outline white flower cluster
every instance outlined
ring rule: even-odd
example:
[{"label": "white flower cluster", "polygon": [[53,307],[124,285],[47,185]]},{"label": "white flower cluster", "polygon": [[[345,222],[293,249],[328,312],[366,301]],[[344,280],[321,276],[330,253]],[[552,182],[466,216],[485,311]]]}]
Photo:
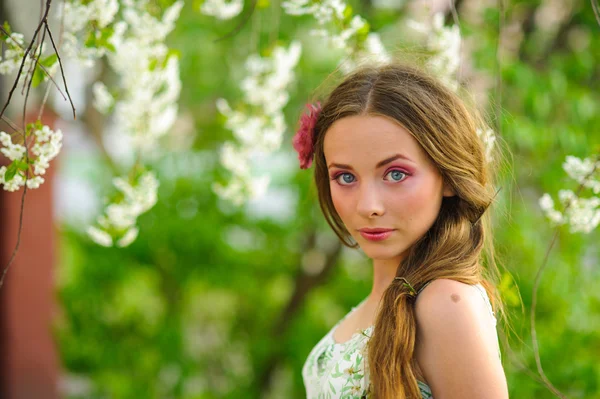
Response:
[{"label": "white flower cluster", "polygon": [[247,111],[233,110],[225,99],[217,99],[217,108],[227,119],[225,127],[232,131],[238,142],[226,142],[221,149],[220,156],[221,164],[231,172],[233,176],[226,187],[215,182],[213,189],[218,195],[239,205],[247,198],[256,198],[264,193],[270,181],[269,176],[253,177],[250,165],[251,157],[258,153],[270,153],[279,149],[286,129],[285,119],[282,110],[289,100],[287,88],[294,79],[293,71],[300,57],[301,46],[297,41],[291,43],[289,48],[276,47],[269,57],[249,56],[245,64],[249,75],[241,83],[244,99],[240,107]]},{"label": "white flower cluster", "polygon": [[120,78],[119,101],[113,104],[114,99],[106,89],[99,85],[95,86],[94,97],[96,107],[102,112],[107,112],[114,104],[117,124],[131,136],[134,148],[144,153],[157,148],[157,140],[168,132],[176,119],[178,108],[177,103],[181,88],[178,59],[175,54],[169,54],[169,49],[164,43],[166,37],[171,31],[183,5],[183,0],[175,3],[165,11],[161,20],[154,18],[136,3],[123,9],[124,21],[117,22],[115,30],[123,32],[120,42],[115,42],[115,51],[108,54],[109,64]]},{"label": "white flower cluster", "polygon": [[115,102],[113,97],[108,90],[104,83],[100,81],[95,82],[92,88],[93,92],[93,104],[96,109],[102,114],[106,114],[110,111],[113,106]]},{"label": "white flower cluster", "polygon": [[600,179],[597,178],[600,176],[600,160],[593,161],[592,159],[588,158],[582,160],[573,156],[567,156],[565,161],[563,164],[563,168],[569,176],[583,186],[591,189],[596,194],[600,194]]},{"label": "white flower cluster", "polygon": [[[0,53],[0,75],[7,75],[12,73],[18,71],[25,55],[25,51],[28,45],[24,41],[24,35],[14,32],[7,36],[2,33],[4,42],[6,43],[6,49],[3,56]],[[32,64],[37,57],[41,58],[37,61],[46,67],[44,72],[41,81],[48,81],[47,73],[53,74],[58,66],[55,59],[50,62],[42,58],[48,46],[43,42],[40,47],[34,45],[27,55],[23,64],[23,68],[19,77],[20,80],[32,70]]]},{"label": "white flower cluster", "polygon": [[458,87],[458,82],[456,76],[456,72],[460,64],[460,55],[461,39],[460,30],[457,25],[447,26],[444,25],[444,13],[440,12],[434,14],[431,25],[427,25],[413,20],[408,21],[408,25],[417,31],[428,35],[426,48],[434,53],[428,60],[427,65],[437,77],[455,91]]},{"label": "white flower cluster", "polygon": [[353,48],[349,44],[350,39],[358,33],[358,31],[366,26],[366,22],[362,17],[355,15],[350,21],[349,25],[347,28],[335,33],[323,28],[319,29],[313,29],[311,32],[314,36],[321,37],[327,40],[334,49],[343,50],[345,54],[350,54],[353,52]]},{"label": "white flower cluster", "polygon": [[344,12],[347,6],[342,0],[325,0],[321,1],[307,0],[287,0],[281,5],[287,14],[292,15],[303,15],[307,14],[312,15],[316,18],[320,26],[330,22],[336,18],[340,20],[344,18]]},{"label": "white flower cluster", "polygon": [[203,4],[201,5],[200,12],[206,15],[211,15],[218,19],[223,20],[231,19],[240,14],[243,8],[243,0],[205,0]]},{"label": "white flower cluster", "polygon": [[[32,148],[32,154],[36,157],[27,159],[25,146],[20,144],[14,144],[10,135],[5,132],[0,132],[0,142],[4,148],[0,150],[8,159],[12,161],[10,165],[0,167],[0,183],[6,191],[14,192],[26,184],[29,189],[33,189],[38,188],[44,182],[44,178],[40,176],[45,174],[51,160],[55,158],[60,151],[62,144],[63,133],[60,130],[52,131],[47,125],[32,131],[35,138],[35,143]],[[27,178],[26,173],[30,170],[30,166],[33,166],[33,176]],[[7,178],[7,173],[13,174],[12,178]],[[14,172],[10,173],[12,167]]]},{"label": "white flower cluster", "polygon": [[[4,53],[3,57],[0,56],[0,74],[7,75],[18,69],[24,57],[25,49],[24,36],[19,33],[11,33],[10,37],[5,37],[5,43],[7,44],[7,48]],[[24,70],[27,71],[30,69],[32,60],[30,55],[31,50],[24,65]]]},{"label": "white flower cluster", "polygon": [[[138,217],[145,212],[154,206],[157,201],[157,192],[159,183],[153,172],[144,172],[136,181],[132,182],[122,178],[117,178],[113,179],[113,183],[120,193],[120,201],[111,203],[106,209],[104,215],[99,216],[97,220],[99,227],[89,226],[87,232],[93,241],[101,245],[109,247],[116,243],[117,246],[124,247],[132,243],[137,237],[139,231],[135,224]],[[118,237],[115,241],[112,237]]]},{"label": "white flower cluster", "polygon": [[[374,33],[368,33],[369,27],[366,21],[359,15],[351,15],[349,7],[341,0],[287,0],[281,4],[286,13],[290,15],[312,15],[316,20],[320,28],[309,31],[312,35],[323,38],[335,49],[341,50],[348,59],[341,62],[340,67],[344,73],[348,73],[367,60],[385,62],[389,61],[390,57],[384,47],[378,34]],[[363,39],[358,36],[361,32],[365,34]]]},{"label": "white flower cluster", "polygon": [[[107,114],[114,109],[117,125],[132,139],[133,149],[141,155],[150,156],[158,147],[158,139],[166,134],[175,122],[178,110],[177,103],[181,88],[178,58],[175,54],[171,54],[164,42],[167,36],[173,29],[184,3],[180,0],[164,11],[160,19],[149,14],[146,9],[147,0],[124,0],[122,10],[123,20],[114,21],[113,50],[106,53],[110,66],[119,78],[118,95],[116,99],[102,82],[96,82],[93,87],[94,105],[99,112]],[[115,243],[120,247],[127,246],[137,238],[138,230],[135,224],[138,216],[152,207],[156,202],[158,182],[152,173],[147,173],[135,183],[117,177],[113,184],[125,195],[125,199],[118,198],[108,204],[103,215],[98,218],[98,226],[88,227],[88,235],[100,245],[111,246]]]},{"label": "white flower cluster", "polygon": [[61,10],[64,23],[63,41],[62,50],[67,57],[80,61],[82,65],[89,67],[93,66],[95,60],[105,55],[118,36],[121,32],[117,30],[112,31],[110,26],[113,22],[119,10],[119,0],[94,0],[90,1],[70,0],[64,2]]},{"label": "white flower cluster", "polygon": [[369,63],[371,64],[375,62],[385,63],[389,62],[391,58],[384,46],[378,33],[370,32],[367,36],[362,47],[352,53],[350,58],[340,63],[340,69],[344,74],[348,74],[364,63]]},{"label": "white flower cluster", "polygon": [[[554,208],[554,202],[550,195],[546,192],[539,200],[539,205],[553,225],[558,225],[569,224],[571,233],[580,232],[589,233],[595,229],[600,222],[600,198],[596,196],[588,198],[579,198],[572,190],[559,190],[558,195],[559,199],[565,210],[562,213]],[[563,168],[568,175],[580,184],[585,187],[591,188],[594,194],[600,194],[600,160],[593,160],[589,158],[582,160],[573,156],[567,156],[566,160],[563,164]]]}]

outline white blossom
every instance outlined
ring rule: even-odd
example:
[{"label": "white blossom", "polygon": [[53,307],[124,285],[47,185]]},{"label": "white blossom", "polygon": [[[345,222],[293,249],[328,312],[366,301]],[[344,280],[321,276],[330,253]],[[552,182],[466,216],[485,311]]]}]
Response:
[{"label": "white blossom", "polygon": [[443,12],[438,12],[433,15],[431,24],[429,26],[420,22],[410,20],[406,23],[417,32],[428,34],[426,45],[427,49],[434,53],[427,61],[428,68],[443,82],[453,90],[457,90],[458,86],[458,82],[456,79],[456,72],[460,64],[460,53],[461,39],[460,30],[457,25],[445,26],[444,21],[445,16]]},{"label": "white blossom", "polygon": [[[554,202],[549,194],[545,193],[539,200],[539,205],[551,222],[555,225],[568,223],[571,233],[580,232],[585,233],[589,233],[595,229],[600,222],[600,198],[593,196],[589,198],[578,197],[572,190],[562,189],[558,191],[558,198],[563,207],[562,213],[554,209]],[[583,160],[573,156],[567,156],[563,166],[564,170],[576,181],[584,187],[591,188],[595,194],[600,184],[597,178],[600,167],[600,160],[593,161],[592,159],[587,158]]]},{"label": "white blossom", "polygon": [[90,35],[94,35],[98,38],[100,31],[106,28],[114,21],[119,9],[119,5],[118,0],[93,0],[84,4],[81,0],[73,0],[63,2],[63,6],[60,10],[64,23],[65,30],[63,34],[63,39],[62,50],[66,57],[77,61],[84,67],[92,67],[96,60],[107,54],[107,48],[103,46],[88,46],[84,43]]},{"label": "white blossom", "polygon": [[22,159],[26,152],[25,146],[18,144],[12,143],[12,138],[8,134],[4,132],[0,132],[0,143],[5,147],[0,149],[0,152],[6,156],[9,160],[13,161]]},{"label": "white blossom", "polygon": [[389,62],[391,59],[382,42],[379,34],[372,32],[367,35],[365,43],[366,48],[366,52],[376,60],[383,62]]},{"label": "white blossom", "polygon": [[107,26],[112,23],[119,9],[119,5],[118,0],[95,0],[88,4],[88,7],[92,9],[92,14],[95,18],[98,23],[99,28],[103,28]]},{"label": "white blossom", "polygon": [[231,201],[234,205],[238,206],[242,204],[246,199],[245,191],[246,183],[237,176],[233,175],[229,182],[225,186],[219,183],[213,183],[212,188],[215,193],[220,197],[226,200]]},{"label": "white blossom", "polygon": [[293,71],[299,59],[301,47],[300,42],[292,42],[288,49],[276,47],[268,58],[255,55],[248,57],[245,63],[248,74],[240,83],[244,96],[243,100],[245,112],[234,110],[224,98],[216,101],[217,110],[226,117],[225,127],[233,132],[237,142],[224,142],[220,152],[220,163],[233,174],[226,185],[213,184],[213,191],[222,198],[239,205],[249,198],[255,198],[263,195],[270,181],[267,176],[254,177],[251,172],[251,158],[254,153],[270,153],[280,148],[286,128],[283,107],[287,104],[289,97],[287,89],[294,79]]},{"label": "white blossom", "polygon": [[208,15],[213,16],[219,19],[224,20],[230,19],[240,14],[243,8],[243,0],[205,0],[200,9],[201,13]]},{"label": "white blossom", "polygon": [[34,189],[39,188],[42,183],[44,183],[45,179],[40,176],[35,176],[33,177],[28,179],[26,183],[28,188],[30,189]]},{"label": "white blossom", "polygon": [[183,6],[183,1],[177,1],[164,12],[162,20],[158,20],[144,10],[139,5],[133,6],[128,6],[124,12],[124,20],[127,24],[131,32],[131,37],[143,44],[153,44],[164,41],[167,35],[174,29],[175,23]]},{"label": "white blossom", "polygon": [[174,55],[168,55],[168,49],[162,41],[172,29],[183,4],[180,0],[164,12],[162,20],[155,19],[147,13],[134,8],[126,8],[125,17],[129,25],[129,33],[125,34],[116,44],[116,51],[108,56],[111,67],[121,76],[120,83],[121,87],[120,100],[114,104],[117,123],[132,137],[134,148],[144,153],[157,148],[158,139],[169,131],[176,119],[178,110],[177,103],[181,89],[178,58]]},{"label": "white blossom", "polygon": [[591,188],[595,194],[600,193],[600,159],[595,162],[591,158],[586,158],[582,160],[573,156],[567,156],[566,160],[563,164],[563,169],[570,177],[586,187]]},{"label": "white blossom", "polygon": [[282,3],[282,6],[286,13],[292,15],[312,14],[320,25],[325,25],[335,18],[342,20],[344,16],[344,11],[346,8],[346,4],[341,0],[324,0],[317,2],[312,2],[309,0],[288,0]]},{"label": "white blossom", "polygon": [[220,152],[220,161],[222,165],[233,173],[238,175],[242,175],[246,174],[249,170],[249,165],[247,152],[235,145],[235,143],[227,141],[222,145]]},{"label": "white blossom", "polygon": [[123,236],[123,237],[118,240],[117,245],[120,247],[125,247],[129,245],[137,238],[139,231],[140,230],[136,227],[132,227],[127,230],[127,231]]},{"label": "white blossom", "polygon": [[[122,200],[110,203],[106,208],[104,214],[97,217],[97,223],[101,228],[94,228],[92,231],[97,235],[91,239],[97,238],[99,231],[106,233],[110,239],[110,244],[106,246],[112,246],[115,239],[120,236],[116,242],[118,247],[125,247],[132,243],[136,238],[138,234],[138,229],[135,225],[139,216],[153,207],[157,201],[157,194],[159,183],[153,172],[145,172],[138,178],[136,182],[132,182],[127,179],[119,177],[113,179],[113,185],[120,191],[123,196]],[[108,239],[102,241],[108,244]]]},{"label": "white blossom", "polygon": [[36,141],[32,148],[32,152],[37,158],[34,164],[36,174],[44,174],[46,168],[48,168],[48,162],[55,158],[61,150],[62,146],[63,135],[60,129],[53,131],[47,126],[43,126],[43,128],[34,131],[34,136],[36,137]]},{"label": "white blossom", "polygon": [[245,100],[248,104],[254,105],[263,108],[265,114],[269,115],[273,115],[280,111],[287,103],[289,97],[286,88],[290,84],[294,77],[293,71],[299,59],[301,51],[301,44],[297,41],[293,41],[288,49],[279,46],[274,49],[270,57],[261,57],[256,54],[249,56],[245,64],[250,74],[242,81],[241,87],[244,92]]},{"label": "white blossom", "polygon": [[5,179],[5,174],[7,171],[7,167],[3,165],[0,169],[0,184],[3,184],[4,190],[9,192],[13,192],[19,190],[25,184],[25,180],[21,173],[17,173],[8,183]]},{"label": "white blossom", "polygon": [[60,130],[52,131],[49,127],[44,125],[41,129],[34,129],[33,134],[36,143],[32,146],[30,156],[26,157],[26,147],[20,144],[14,144],[10,135],[5,132],[0,132],[0,143],[3,148],[0,148],[0,152],[6,156],[12,162],[16,162],[20,165],[26,165],[33,166],[33,176],[26,176],[26,172],[19,167],[10,181],[6,181],[5,175],[8,168],[4,166],[1,170],[0,182],[5,190],[13,192],[26,185],[31,189],[38,188],[45,180],[39,176],[45,174],[46,170],[49,166],[49,162],[59,153],[62,145],[62,133]]},{"label": "white blossom", "polygon": [[89,226],[87,230],[88,236],[96,243],[105,247],[109,247],[113,245],[113,241],[111,235],[106,232],[93,226]]},{"label": "white blossom", "polygon": [[[181,89],[178,57],[170,52],[164,41],[173,28],[185,2],[177,1],[165,10],[160,18],[148,13],[148,0],[122,0],[120,10],[116,0],[94,0],[84,5],[79,2],[65,10],[73,15],[78,15],[80,20],[97,21],[98,25],[111,26],[112,34],[108,39],[108,47],[82,48],[82,39],[90,24],[83,23],[71,30],[71,37],[67,37],[66,46],[81,60],[92,61],[106,54],[109,65],[119,78],[115,88],[107,88],[101,81],[93,85],[94,106],[102,113],[114,112],[115,122],[128,138],[134,150],[145,157],[153,155],[159,148],[158,139],[167,134],[176,120],[178,112],[177,103]],[[106,245],[126,246],[135,240],[139,231],[135,225],[139,216],[154,206],[157,201],[158,181],[152,172],[146,172],[137,179],[116,177],[112,183],[121,192],[122,197],[109,203],[97,220],[97,229],[110,237],[110,241],[100,240]],[[44,169],[43,158],[33,167]],[[99,7],[103,9],[90,12]]]},{"label": "white blossom", "polygon": [[[0,55],[0,74],[5,75],[18,71],[25,55],[25,50],[24,35],[14,32],[4,40],[7,47],[2,57]],[[21,77],[25,75],[26,71],[30,71],[33,61],[32,57],[36,57],[41,52],[43,54],[46,48],[45,43],[43,43],[41,49],[38,47],[33,47],[28,54],[23,65],[22,73]]]},{"label": "white blossom", "polygon": [[64,23],[65,30],[72,33],[78,32],[84,29],[92,18],[93,8],[83,4],[79,1],[64,1],[63,6],[61,10]]},{"label": "white blossom", "polygon": [[539,205],[546,215],[554,225],[563,224],[565,221],[562,214],[554,208],[554,202],[549,194],[545,193],[539,200]]},{"label": "white blossom", "polygon": [[[339,67],[343,73],[347,74],[363,63],[368,61],[385,62],[391,59],[384,47],[378,35],[372,33],[368,33],[367,22],[359,15],[346,14],[351,9],[343,0],[324,0],[320,1],[302,0],[287,0],[282,3],[283,8],[288,15],[312,15],[316,20],[318,27],[310,30],[310,34],[314,37],[325,40],[330,47],[340,51],[348,58],[340,60]],[[359,32],[367,33],[366,38],[358,36]],[[354,38],[355,43],[351,43]]]},{"label": "white blossom", "polygon": [[106,114],[114,104],[114,98],[109,92],[107,88],[103,83],[98,81],[93,86],[94,106],[101,114]]},{"label": "white blossom", "polygon": [[355,52],[353,56],[340,64],[340,68],[345,75],[351,72],[361,65],[365,64],[384,63],[391,61],[391,57],[385,48],[381,40],[380,35],[374,32],[370,32],[367,37],[364,43],[364,48]]}]

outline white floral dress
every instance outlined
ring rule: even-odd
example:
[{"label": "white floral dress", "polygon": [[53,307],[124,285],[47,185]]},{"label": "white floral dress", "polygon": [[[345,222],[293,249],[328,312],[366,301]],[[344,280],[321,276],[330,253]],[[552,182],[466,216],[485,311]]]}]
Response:
[{"label": "white floral dress", "polygon": [[[368,398],[369,389],[368,366],[366,344],[371,335],[374,325],[356,333],[347,341],[343,343],[334,342],[333,333],[338,325],[366,300],[366,297],[345,316],[333,326],[311,351],[304,364],[302,371],[302,375],[308,399],[359,399]],[[421,381],[417,381],[423,399],[433,399],[430,387]],[[490,301],[484,288],[481,284],[472,286],[479,289],[489,307],[495,326],[496,320]],[[419,294],[427,284],[418,291]]]}]

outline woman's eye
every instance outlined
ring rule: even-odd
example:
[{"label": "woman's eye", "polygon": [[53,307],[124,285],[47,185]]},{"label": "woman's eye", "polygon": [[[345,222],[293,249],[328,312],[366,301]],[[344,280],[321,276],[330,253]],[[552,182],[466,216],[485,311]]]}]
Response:
[{"label": "woman's eye", "polygon": [[392,170],[387,174],[390,175],[392,177],[393,181],[399,181],[403,180],[406,175],[408,174],[400,170]]},{"label": "woman's eye", "polygon": [[[354,176],[349,173],[340,173],[335,177],[331,180],[335,180],[341,185],[348,185],[354,182]],[[392,180],[393,181],[399,182],[405,179],[408,174],[400,170],[392,170],[385,176],[390,175]]]},{"label": "woman's eye", "polygon": [[[352,174],[348,173],[341,173],[332,180],[334,180],[338,181],[339,184],[344,185],[352,183],[354,178]],[[342,183],[340,182],[340,178],[342,178],[341,180],[345,183]],[[345,176],[349,176],[351,178],[346,178]]]}]

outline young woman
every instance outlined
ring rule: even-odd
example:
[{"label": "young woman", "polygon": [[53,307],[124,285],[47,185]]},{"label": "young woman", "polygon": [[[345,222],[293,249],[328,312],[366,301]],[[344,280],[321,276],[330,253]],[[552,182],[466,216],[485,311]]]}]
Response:
[{"label": "young woman", "polygon": [[498,272],[494,262],[488,208],[497,193],[493,186],[493,163],[486,155],[486,147],[476,130],[483,127],[473,112],[469,112],[459,97],[434,78],[417,68],[396,64],[364,67],[349,76],[333,90],[323,105],[311,105],[293,141],[303,169],[315,162],[315,179],[321,208],[328,223],[346,246],[361,249],[373,262],[373,283],[371,293],[331,329],[309,354],[302,371],[308,398],[365,398],[390,399],[411,398],[462,399],[470,398],[501,399],[509,397],[496,330],[496,312],[503,309],[496,287]]}]

